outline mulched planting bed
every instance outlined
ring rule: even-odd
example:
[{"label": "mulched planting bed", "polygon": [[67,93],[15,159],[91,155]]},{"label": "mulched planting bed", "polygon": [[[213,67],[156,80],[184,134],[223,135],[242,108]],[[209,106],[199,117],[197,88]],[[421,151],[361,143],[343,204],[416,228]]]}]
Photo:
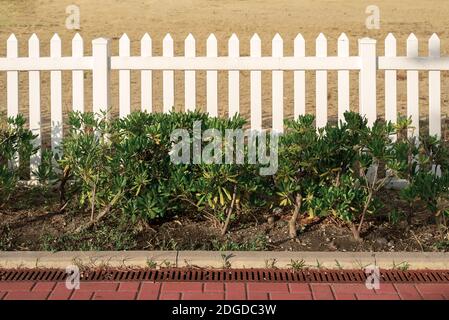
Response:
[{"label": "mulched planting bed", "polygon": [[404,206],[395,190],[389,190],[384,196],[388,205],[383,208],[375,216],[370,216],[362,233],[364,240],[360,242],[354,240],[351,232],[346,226],[330,217],[310,219],[302,217],[300,223],[300,232],[297,241],[289,240],[287,223],[291,212],[256,212],[239,217],[239,222],[232,224],[230,232],[225,236],[221,236],[218,226],[194,212],[162,222],[155,221],[150,224],[135,222],[121,215],[112,215],[91,229],[78,234],[73,233],[76,228],[89,221],[89,213],[69,208],[64,213],[59,213],[59,200],[56,193],[43,190],[37,187],[21,187],[9,203],[0,208],[0,250],[46,250],[50,251],[69,250],[206,250],[315,251],[448,251],[449,242],[434,223],[434,217],[422,205],[417,207],[410,227],[402,217],[394,223],[387,213]]}]

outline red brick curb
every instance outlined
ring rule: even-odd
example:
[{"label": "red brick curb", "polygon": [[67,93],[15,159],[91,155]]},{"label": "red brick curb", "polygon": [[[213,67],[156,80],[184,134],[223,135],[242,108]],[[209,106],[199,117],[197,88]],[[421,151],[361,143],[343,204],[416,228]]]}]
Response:
[{"label": "red brick curb", "polygon": [[370,290],[363,284],[331,283],[245,283],[225,282],[221,283],[213,282],[166,282],[162,283],[146,282],[81,282],[79,290],[67,290],[64,282],[44,282],[16,281],[14,282],[0,282],[0,300],[429,300],[449,300],[449,283],[439,284],[426,284],[422,283],[406,284],[401,283],[395,284],[389,283],[381,284],[380,290]]}]

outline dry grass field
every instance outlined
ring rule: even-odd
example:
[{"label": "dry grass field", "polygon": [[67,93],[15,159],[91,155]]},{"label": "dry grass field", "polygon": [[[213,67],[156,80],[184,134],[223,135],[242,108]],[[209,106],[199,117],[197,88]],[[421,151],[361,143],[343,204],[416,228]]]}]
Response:
[{"label": "dry grass field", "polygon": [[[427,55],[427,41],[434,31],[441,37],[442,55],[449,55],[449,2],[445,0],[378,0],[374,1],[356,0],[279,0],[275,1],[261,0],[166,0],[162,1],[148,0],[0,0],[0,56],[6,56],[6,40],[11,32],[19,37],[20,55],[27,55],[27,41],[32,33],[36,32],[41,40],[41,55],[49,55],[49,40],[56,31],[63,39],[63,55],[71,55],[71,40],[76,32],[65,29],[66,5],[77,4],[81,11],[81,33],[85,41],[85,52],[90,55],[92,39],[103,36],[113,39],[112,54],[118,54],[118,39],[125,31],[132,40],[132,54],[138,54],[140,37],[147,31],[152,36],[154,55],[161,55],[161,42],[166,33],[171,33],[175,40],[175,54],[182,55],[184,39],[190,32],[197,38],[197,55],[204,55],[206,38],[213,31],[219,40],[219,54],[227,55],[227,40],[232,33],[236,33],[240,39],[241,55],[249,55],[249,39],[256,32],[262,37],[263,55],[271,54],[271,39],[278,31],[284,39],[284,55],[293,55],[293,38],[300,32],[306,40],[306,55],[313,55],[315,51],[315,38],[322,31],[328,39],[328,55],[335,55],[338,36],[344,31],[349,37],[351,54],[357,54],[357,39],[367,36],[378,40],[378,54],[384,51],[384,37],[392,31],[398,39],[398,55],[405,55],[405,42],[410,32],[414,32],[420,40],[420,55]],[[263,109],[264,123],[268,126],[271,116],[271,76],[269,72],[263,72]],[[372,3],[380,7],[381,25],[379,30],[369,30],[365,27],[366,7]],[[249,115],[249,73],[241,72],[241,114]],[[285,115],[291,117],[293,108],[292,72],[285,72]],[[335,116],[337,103],[336,72],[329,72],[329,116]],[[406,105],[406,72],[398,72],[398,109],[404,114]],[[420,76],[420,108],[422,116],[426,116],[428,108],[427,75],[424,71]],[[227,73],[219,72],[220,114],[226,114],[227,98]],[[314,113],[315,85],[313,72],[307,72],[307,111]],[[449,114],[449,76],[447,72],[442,72],[442,104],[443,114]],[[42,73],[42,107],[45,116],[49,114],[49,73]],[[197,99],[199,108],[205,110],[205,73],[197,72]],[[140,105],[140,78],[138,72],[132,72],[133,109],[137,110]],[[161,110],[161,72],[154,72],[154,110]],[[183,72],[176,72],[176,109],[181,111],[183,104]],[[21,112],[27,114],[28,97],[27,74],[21,74]],[[71,90],[70,75],[67,71],[64,75],[64,109],[70,110]],[[383,73],[378,73],[378,114],[383,115],[384,100]],[[357,73],[352,73],[351,109],[358,109]],[[112,110],[116,112],[118,103],[118,75],[113,72]],[[0,111],[5,111],[5,75],[0,73]],[[86,73],[86,107],[91,109],[91,75]],[[42,118],[44,128],[49,126],[48,115]]]}]

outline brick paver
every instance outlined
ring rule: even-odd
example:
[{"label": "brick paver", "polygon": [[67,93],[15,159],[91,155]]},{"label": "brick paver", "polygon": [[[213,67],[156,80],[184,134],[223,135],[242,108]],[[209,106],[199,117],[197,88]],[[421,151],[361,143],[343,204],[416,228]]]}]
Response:
[{"label": "brick paver", "polygon": [[47,282],[18,281],[14,282],[0,282],[0,300],[66,300],[70,299],[75,300],[181,300],[309,300],[416,300],[430,299],[437,300],[449,299],[449,283],[424,284],[420,283],[385,283],[377,290],[367,289],[363,283],[282,283],[232,282],[172,282],[156,283],[145,281],[130,281],[114,282],[110,281],[94,282],[81,282],[80,290],[70,290],[66,288],[64,282]]}]

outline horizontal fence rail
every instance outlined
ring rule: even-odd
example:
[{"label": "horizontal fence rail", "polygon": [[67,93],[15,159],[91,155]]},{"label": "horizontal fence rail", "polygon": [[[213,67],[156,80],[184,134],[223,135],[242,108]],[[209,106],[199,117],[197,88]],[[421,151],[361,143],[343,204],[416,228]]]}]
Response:
[{"label": "horizontal fence rail", "polygon": [[[349,56],[349,38],[343,33],[338,39],[336,56],[327,56],[327,38],[321,33],[316,39],[316,56],[305,56],[305,40],[300,34],[294,39],[294,56],[285,56],[283,38],[278,34],[272,39],[272,56],[261,56],[261,38],[256,33],[250,40],[250,56],[241,56],[239,38],[233,33],[228,42],[228,56],[218,56],[217,38],[212,34],[208,37],[206,45],[206,56],[196,56],[196,40],[190,33],[184,41],[184,56],[174,56],[174,40],[168,33],[163,40],[162,56],[153,56],[151,37],[147,33],[141,38],[140,56],[131,56],[130,40],[125,33],[119,40],[119,56],[110,56],[111,40],[104,38],[92,40],[92,56],[84,56],[84,41],[78,33],[72,40],[72,56],[61,56],[61,39],[56,33],[50,41],[50,57],[40,57],[40,41],[34,33],[28,41],[28,57],[18,57],[18,39],[13,34],[7,39],[7,57],[0,57],[0,70],[7,73],[7,116],[17,116],[19,109],[19,72],[29,72],[29,127],[36,136],[35,145],[41,146],[41,87],[40,71],[50,71],[50,90],[51,148],[57,152],[62,140],[62,71],[72,71],[72,107],[74,111],[84,111],[84,71],[92,72],[93,112],[98,113],[107,111],[110,105],[110,74],[112,70],[119,70],[119,116],[125,118],[131,111],[131,86],[130,71],[135,70],[140,71],[141,87],[141,111],[153,112],[153,71],[162,70],[162,102],[163,112],[171,112],[175,102],[174,71],[184,71],[184,88],[185,110],[194,110],[196,106],[196,71],[206,71],[206,110],[212,116],[218,116],[218,71],[228,71],[228,103],[229,117],[240,112],[240,71],[250,71],[250,125],[253,130],[262,130],[262,88],[261,71],[272,71],[272,130],[282,133],[284,116],[284,86],[283,71],[293,71],[294,117],[305,114],[306,97],[305,71],[316,71],[316,125],[321,128],[327,124],[328,94],[328,71],[338,71],[338,97],[337,109],[338,119],[342,121],[344,112],[349,110],[350,92],[350,82],[349,71],[359,71],[359,111],[371,124],[377,119],[376,76],[378,70],[384,71],[385,87],[385,120],[395,122],[397,118],[397,70],[407,70],[407,115],[416,129],[408,135],[419,135],[419,71],[427,71],[429,75],[429,134],[441,136],[442,123],[441,108],[441,85],[440,72],[449,70],[449,57],[440,57],[440,40],[436,34],[431,35],[428,44],[429,52],[427,57],[418,56],[418,39],[412,33],[407,40],[407,56],[397,56],[395,37],[391,33],[386,37],[384,55],[377,55],[376,40],[367,38],[359,39],[358,44],[359,52],[357,56]],[[40,151],[30,161],[31,171],[35,171],[41,160]]]}]

